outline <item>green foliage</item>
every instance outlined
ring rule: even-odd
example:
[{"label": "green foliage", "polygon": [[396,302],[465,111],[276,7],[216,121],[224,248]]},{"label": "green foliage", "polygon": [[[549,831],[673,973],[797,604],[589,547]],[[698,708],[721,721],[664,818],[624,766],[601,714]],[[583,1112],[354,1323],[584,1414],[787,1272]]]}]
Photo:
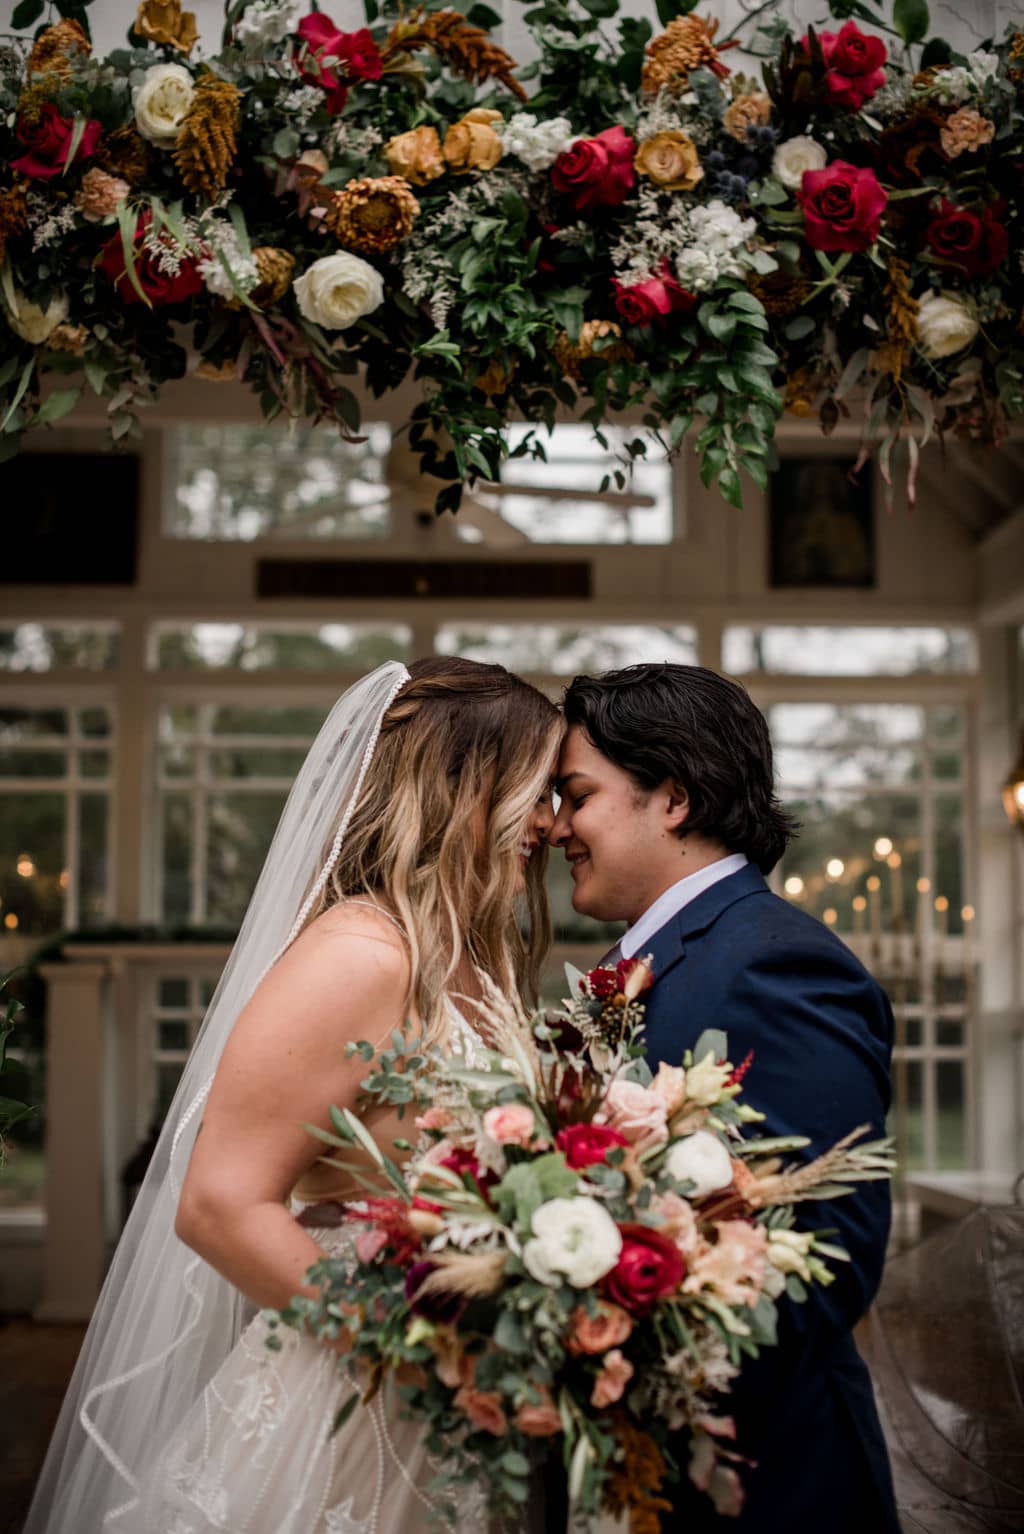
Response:
[{"label": "green foliage", "polygon": [[[5,1002],[3,1014],[0,1018],[0,1085],[4,1084],[3,1078],[12,1074],[15,1068],[13,1063],[7,1056],[8,1041],[18,1023],[19,1015],[24,1010],[21,1002],[9,996]],[[32,1107],[15,1097],[0,1094],[0,1166],[3,1162],[4,1152],[4,1137],[11,1129],[33,1113]],[[16,972],[12,971],[0,977],[0,993],[5,990]]]}]

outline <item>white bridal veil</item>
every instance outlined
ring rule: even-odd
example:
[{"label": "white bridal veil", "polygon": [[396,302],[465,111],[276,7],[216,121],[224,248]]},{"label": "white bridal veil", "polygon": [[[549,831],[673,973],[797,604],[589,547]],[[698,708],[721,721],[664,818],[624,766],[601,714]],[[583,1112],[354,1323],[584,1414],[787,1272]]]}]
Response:
[{"label": "white bridal veil", "polygon": [[358,682],[336,702],[294,783],[241,928],[201,1028],[94,1313],[35,1494],[24,1534],[143,1534],[133,1519],[139,1473],[153,1460],[240,1335],[245,1301],[225,1279],[178,1240],[173,1229],[179,1191],[216,1066],[234,1022],[264,975],[299,932],[338,857],[387,709],[410,675],[403,665],[389,662]]}]

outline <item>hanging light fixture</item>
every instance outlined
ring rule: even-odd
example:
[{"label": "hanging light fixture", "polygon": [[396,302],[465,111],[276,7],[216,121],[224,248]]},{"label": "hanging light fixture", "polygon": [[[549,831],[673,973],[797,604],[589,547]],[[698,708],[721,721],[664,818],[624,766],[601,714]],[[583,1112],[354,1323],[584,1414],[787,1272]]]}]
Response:
[{"label": "hanging light fixture", "polygon": [[1024,832],[1024,730],[1022,730],[1020,750],[1016,761],[1004,783],[1002,791],[1004,806],[1008,819]]}]

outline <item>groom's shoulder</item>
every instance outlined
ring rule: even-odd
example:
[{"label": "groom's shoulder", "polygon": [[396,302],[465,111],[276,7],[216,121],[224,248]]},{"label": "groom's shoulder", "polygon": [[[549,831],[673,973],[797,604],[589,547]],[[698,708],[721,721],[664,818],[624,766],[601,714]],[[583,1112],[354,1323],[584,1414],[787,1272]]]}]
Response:
[{"label": "groom's shoulder", "polygon": [[850,948],[823,923],[790,901],[778,896],[766,886],[754,898],[740,901],[723,911],[717,924],[721,937],[738,943],[747,962],[755,962],[759,955],[782,955],[794,960],[811,961],[816,965],[835,966],[877,984]]}]

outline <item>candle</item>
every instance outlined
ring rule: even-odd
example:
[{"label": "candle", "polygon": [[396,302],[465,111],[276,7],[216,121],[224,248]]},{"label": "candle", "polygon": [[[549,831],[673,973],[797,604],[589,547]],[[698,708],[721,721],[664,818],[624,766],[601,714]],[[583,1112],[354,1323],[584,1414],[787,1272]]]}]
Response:
[{"label": "candle", "polygon": [[891,891],[893,910],[894,924],[898,930],[902,928],[903,917],[902,859],[899,853],[894,851],[888,857],[886,861],[891,875]]},{"label": "candle", "polygon": [[872,935],[877,939],[881,934],[881,879],[876,875],[871,875],[866,882],[866,887],[869,893],[870,921]]},{"label": "candle", "polygon": [[948,935],[948,922],[949,902],[947,897],[941,895],[935,899],[934,908],[937,914],[936,928],[940,941]]},{"label": "candle", "polygon": [[855,935],[862,935],[864,931],[865,919],[865,914],[867,907],[867,899],[862,895],[858,895],[852,900],[853,916],[853,930]]}]

